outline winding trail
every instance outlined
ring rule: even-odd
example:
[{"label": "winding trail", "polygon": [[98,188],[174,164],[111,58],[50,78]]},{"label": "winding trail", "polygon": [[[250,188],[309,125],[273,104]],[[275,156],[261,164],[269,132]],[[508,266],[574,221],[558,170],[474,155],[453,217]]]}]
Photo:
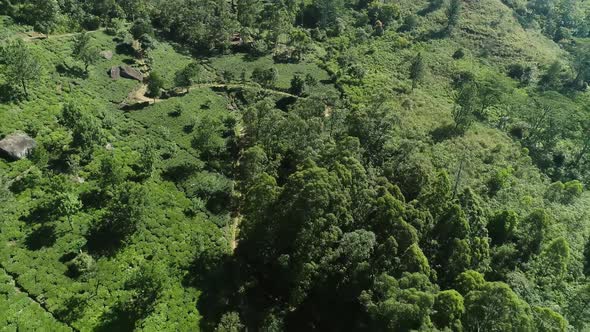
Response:
[{"label": "winding trail", "polygon": [[[224,89],[241,89],[246,88],[257,89],[267,93],[285,97],[300,99],[305,99],[305,97],[298,96],[287,92],[268,88],[264,88],[258,85],[251,83],[242,83],[240,84],[236,83],[232,84],[216,83],[198,83],[189,87],[187,94],[193,89],[215,88]],[[129,93],[127,97],[120,105],[123,106],[128,106],[140,103],[145,103],[146,105],[150,105],[168,100],[169,98],[165,99],[157,98],[151,98],[146,96],[147,88],[147,84],[141,84]]]},{"label": "winding trail", "polygon": [[260,86],[255,84],[249,83],[220,84],[221,83],[202,83],[200,84],[196,84],[190,87],[193,88],[230,88],[228,89],[237,88],[251,88],[258,89],[265,92],[286,97],[290,97],[295,98],[302,99],[304,98],[290,93],[274,89],[266,88]]}]

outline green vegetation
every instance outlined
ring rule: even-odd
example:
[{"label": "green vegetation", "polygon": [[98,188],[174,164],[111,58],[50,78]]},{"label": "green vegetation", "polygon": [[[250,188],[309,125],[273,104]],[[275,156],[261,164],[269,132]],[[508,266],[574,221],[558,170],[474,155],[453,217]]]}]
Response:
[{"label": "green vegetation", "polygon": [[590,329],[590,196],[586,190],[590,183],[590,25],[590,6],[584,1],[560,0],[482,1],[238,0],[153,0],[65,1],[11,0],[0,3],[0,282],[0,330],[96,331],[585,331]]}]

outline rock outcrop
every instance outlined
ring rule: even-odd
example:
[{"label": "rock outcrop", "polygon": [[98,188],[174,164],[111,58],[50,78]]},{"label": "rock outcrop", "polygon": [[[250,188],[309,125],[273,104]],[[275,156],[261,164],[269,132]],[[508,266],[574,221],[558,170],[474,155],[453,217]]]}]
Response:
[{"label": "rock outcrop", "polygon": [[99,53],[101,57],[102,57],[107,60],[111,60],[113,57],[113,53],[112,51],[104,50],[106,51],[102,51]]},{"label": "rock outcrop", "polygon": [[114,80],[116,80],[120,78],[120,67],[118,66],[113,66],[110,70],[109,75],[110,73],[110,77]]},{"label": "rock outcrop", "polygon": [[25,158],[36,146],[35,140],[30,137],[26,134],[22,133],[14,133],[0,140],[0,154],[8,158],[17,160]]},{"label": "rock outcrop", "polygon": [[143,81],[143,74],[138,70],[130,66],[126,65],[124,66],[120,66],[120,71],[121,77],[137,80],[141,82]]}]

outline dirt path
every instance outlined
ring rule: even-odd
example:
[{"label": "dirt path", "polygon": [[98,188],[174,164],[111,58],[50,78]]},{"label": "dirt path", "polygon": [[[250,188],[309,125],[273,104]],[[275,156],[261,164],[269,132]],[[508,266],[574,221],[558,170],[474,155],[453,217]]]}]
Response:
[{"label": "dirt path", "polygon": [[231,231],[230,246],[232,252],[236,250],[238,243],[239,227],[241,223],[242,219],[242,215],[238,212],[237,211],[236,216],[232,217],[231,229],[229,230]]},{"label": "dirt path", "polygon": [[196,84],[190,87],[192,88],[233,88],[255,88],[273,94],[288,97],[298,98],[302,98],[302,97],[286,92],[273,89],[265,88],[259,86],[255,84],[241,83],[228,84],[214,83],[203,83],[201,84]]},{"label": "dirt path", "polygon": [[[290,97],[300,99],[305,98],[282,91],[260,87],[254,84],[232,84],[210,83],[199,83],[191,86],[188,90],[189,94],[192,89],[215,88],[225,88],[229,89],[236,88],[255,88],[271,94],[287,97]],[[147,88],[147,84],[141,84],[129,93],[125,100],[120,105],[131,105],[143,103],[147,105],[151,105],[157,103],[167,100],[168,99],[152,98],[146,96]]]}]

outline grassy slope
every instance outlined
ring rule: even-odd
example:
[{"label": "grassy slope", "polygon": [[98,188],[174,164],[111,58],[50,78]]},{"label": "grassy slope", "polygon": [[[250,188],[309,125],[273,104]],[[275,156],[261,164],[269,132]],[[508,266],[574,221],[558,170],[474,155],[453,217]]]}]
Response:
[{"label": "grassy slope", "polygon": [[[147,183],[150,204],[148,220],[117,255],[98,259],[99,269],[107,273],[98,276],[106,285],[96,288],[97,276],[84,281],[71,279],[65,275],[67,255],[78,251],[85,243],[84,235],[95,218],[102,213],[91,206],[91,202],[85,202],[85,210],[73,217],[74,232],[64,220],[51,220],[49,224],[55,225],[55,238],[41,224],[24,221],[45,193],[34,186],[17,192],[14,198],[0,208],[1,223],[0,242],[10,245],[0,246],[0,261],[5,269],[17,276],[19,282],[31,296],[42,300],[51,311],[61,317],[69,317],[73,326],[81,330],[122,329],[130,323],[116,316],[117,308],[130,294],[124,290],[124,282],[148,259],[168,265],[171,278],[152,314],[142,322],[145,330],[195,330],[201,317],[196,307],[201,291],[182,286],[183,271],[192,261],[199,250],[215,247],[221,252],[229,249],[227,225],[230,216],[202,213],[188,218],[184,212],[193,204],[174,184],[157,177]],[[199,167],[203,166],[191,144],[192,133],[184,128],[192,122],[198,123],[206,116],[223,120],[230,115],[227,96],[205,89],[194,89],[186,96],[169,99],[142,110],[124,113],[116,107],[140,83],[123,79],[112,81],[107,74],[109,67],[132,60],[129,56],[115,53],[112,60],[102,59],[90,69],[89,78],[83,78],[78,63],[70,57],[72,38],[51,38],[30,43],[32,50],[41,61],[44,70],[38,82],[31,86],[31,101],[0,104],[0,135],[6,135],[18,130],[27,131],[41,144],[65,147],[71,140],[70,134],[56,122],[64,102],[86,98],[93,101],[85,107],[112,125],[107,135],[117,157],[131,165],[139,156],[138,150],[149,140],[161,151],[172,151],[172,157],[156,165],[159,170],[188,161]],[[159,43],[153,53],[153,68],[161,74],[168,88],[172,86],[175,71],[189,63],[191,58],[178,52],[169,43]],[[273,64],[267,57],[249,63],[237,56],[215,58],[206,79],[215,79],[217,71],[225,69],[238,70],[245,68],[250,72],[256,66]],[[280,65],[280,87],[287,89],[294,72],[312,73],[320,81],[328,76],[314,64],[296,65]],[[33,165],[28,159],[10,163],[0,159],[0,172],[10,180],[30,170]],[[91,176],[99,166],[96,160],[80,170],[79,175],[88,181],[75,186],[82,193],[93,186]],[[111,36],[99,32],[92,34],[92,43],[102,50],[116,50]],[[195,181],[217,181],[223,177],[204,171],[199,173]],[[0,31],[12,37],[17,36],[13,32],[27,29],[4,24]],[[0,328],[15,320],[12,316],[0,313]],[[18,327],[34,330],[36,322],[19,320]],[[180,117],[169,114],[178,107],[184,109]],[[31,174],[42,175],[33,167]],[[109,152],[102,150],[95,157]]]},{"label": "grassy slope", "polygon": [[0,325],[3,331],[16,331],[20,329],[29,330],[42,330],[42,329],[54,331],[72,331],[68,327],[58,322],[46,312],[36,303],[35,303],[23,293],[15,287],[13,281],[4,271],[0,270],[0,312],[3,312],[0,316]]},{"label": "grassy slope", "polygon": [[[71,73],[58,73],[55,66],[64,63],[73,69],[78,65],[69,56],[71,40],[51,39],[31,44],[35,54],[41,59],[45,72],[33,89],[31,101],[18,104],[1,104],[0,109],[0,132],[7,135],[15,130],[33,130],[39,142],[59,142],[66,145],[70,135],[55,122],[64,101],[86,94],[94,101],[90,108],[95,113],[107,114],[115,124],[109,134],[116,153],[128,160],[138,158],[136,151],[147,138],[159,140],[155,129],[146,130],[137,113],[127,116],[114,107],[139,83],[129,80],[111,81],[106,73],[110,66],[122,63],[128,57],[117,55],[110,61],[102,60],[92,68],[89,79],[85,80]],[[122,289],[124,282],[146,258],[151,256],[171,267],[188,266],[195,255],[198,241],[217,242],[220,247],[229,247],[221,231],[203,214],[188,219],[183,213],[191,202],[171,183],[156,179],[148,184],[152,204],[148,223],[142,226],[129,245],[115,257],[99,259],[99,263],[114,271],[127,271],[115,273],[108,288],[99,288],[98,294],[83,304],[87,308],[72,324],[81,330],[88,330],[102,323],[104,329],[125,325],[124,321],[111,321],[113,307],[127,295]],[[21,219],[34,209],[37,200],[44,193],[29,189],[17,194],[14,201],[9,203],[2,226],[2,243],[13,244],[0,248],[1,261],[5,268],[18,275],[19,281],[31,295],[41,298],[54,313],[81,294],[91,292],[96,282],[92,278],[85,282],[74,281],[65,276],[66,268],[63,259],[64,254],[77,251],[84,242],[84,235],[97,211],[88,210],[74,217],[75,231],[71,233],[64,221],[55,221],[57,237],[54,243],[34,240],[35,236],[46,237],[42,228],[24,223]],[[184,329],[198,326],[199,314],[196,307],[199,291],[181,286],[181,276],[175,276],[165,290],[162,301],[156,306],[155,311],[145,323],[146,328],[158,329],[162,327]],[[199,99],[215,99],[210,112],[223,115],[227,112],[225,98],[206,89],[188,96],[179,103],[186,109],[199,104]],[[176,137],[178,128],[167,114],[166,105],[162,103],[155,107],[147,109],[145,114],[150,121],[161,115],[157,122],[174,134],[174,139],[186,149],[186,142]],[[0,160],[0,170],[11,179],[32,166],[28,160],[9,163]],[[93,43],[103,49],[115,50],[110,36],[98,33],[93,35]],[[158,70],[174,72],[175,67],[167,68],[164,61],[155,64]],[[91,172],[97,165],[93,162],[80,172],[82,177]],[[33,328],[34,322],[20,321],[20,328]],[[165,43],[161,45],[172,58],[176,56]],[[155,127],[156,123],[152,122],[145,125]],[[82,191],[86,183],[77,186]],[[184,159],[195,157],[184,154]]]},{"label": "grassy slope", "polygon": [[[372,43],[370,47],[363,46],[354,48],[350,51],[362,62],[367,72],[363,87],[347,86],[346,90],[353,100],[365,101],[367,92],[382,91],[393,95],[392,102],[398,106],[401,125],[401,136],[419,138],[430,143],[436,166],[449,168],[452,174],[459,157],[466,150],[474,151],[471,164],[472,170],[468,172],[466,184],[482,186],[489,173],[498,168],[513,164],[518,164],[529,169],[534,169],[529,159],[520,155],[520,147],[502,131],[479,124],[465,136],[439,142],[433,140],[432,132],[452,123],[453,94],[452,77],[457,71],[468,70],[480,77],[490,74],[503,76],[507,66],[514,63],[534,63],[545,65],[564,54],[557,45],[536,32],[524,30],[512,16],[510,10],[498,0],[483,0],[474,2],[465,2],[462,19],[452,38],[422,40],[424,36],[441,30],[445,21],[444,7],[421,17],[418,29],[404,36],[390,33]],[[424,55],[428,71],[423,83],[414,91],[410,92],[409,68],[412,57],[419,52]],[[400,1],[402,12],[417,12],[427,7],[428,1]],[[513,89],[513,98],[526,93],[518,88],[516,83],[504,78]],[[464,59],[456,60],[451,56],[460,48],[467,50]],[[495,161],[487,165],[481,162],[486,155],[493,155]],[[401,38],[413,40],[413,45],[407,48]],[[495,45],[491,48],[481,44],[483,38]],[[544,182],[541,175],[535,175],[535,183]]]},{"label": "grassy slope", "polygon": [[[550,181],[534,164],[525,150],[504,131],[497,129],[494,120],[486,124],[476,123],[464,136],[438,140],[432,135],[436,130],[452,123],[453,89],[451,84],[453,73],[464,70],[472,71],[478,78],[496,74],[499,79],[506,80],[513,90],[509,98],[522,98],[527,92],[505,76],[507,66],[515,63],[530,64],[543,68],[558,59],[567,63],[566,53],[556,44],[537,32],[523,29],[512,15],[510,10],[498,0],[462,1],[464,7],[462,17],[458,27],[451,38],[430,38],[443,28],[446,19],[444,7],[420,17],[420,24],[414,32],[403,34],[389,33],[366,46],[353,47],[349,52],[359,59],[367,71],[363,86],[344,86],[345,90],[353,100],[362,103],[368,101],[367,96],[380,91],[391,97],[391,103],[395,105],[400,119],[399,137],[389,143],[399,147],[405,139],[411,139],[415,147],[405,158],[427,161],[435,168],[446,169],[453,182],[463,158],[464,168],[459,188],[469,186],[488,197],[487,181],[501,169],[512,168],[512,175],[506,188],[499,191],[495,196],[486,199],[494,209],[515,209],[525,214],[541,207],[547,208],[554,220],[546,239],[563,236],[569,241],[572,251],[581,254],[589,234],[587,206],[590,202],[590,195],[586,192],[583,198],[570,207],[547,202],[542,198]],[[410,92],[409,67],[412,59],[419,51],[424,55],[428,70],[425,79],[415,91]],[[401,13],[416,13],[428,6],[428,2],[420,0],[400,0]],[[568,266],[573,275],[579,276],[582,270],[582,257],[575,257]],[[465,50],[466,56],[456,61],[452,56],[460,47]],[[586,100],[588,93],[577,96],[578,100]],[[414,42],[407,47],[403,37]],[[556,109],[561,109],[565,104],[557,102]],[[563,308],[563,299],[555,299]],[[543,303],[551,306],[557,303]]]}]

